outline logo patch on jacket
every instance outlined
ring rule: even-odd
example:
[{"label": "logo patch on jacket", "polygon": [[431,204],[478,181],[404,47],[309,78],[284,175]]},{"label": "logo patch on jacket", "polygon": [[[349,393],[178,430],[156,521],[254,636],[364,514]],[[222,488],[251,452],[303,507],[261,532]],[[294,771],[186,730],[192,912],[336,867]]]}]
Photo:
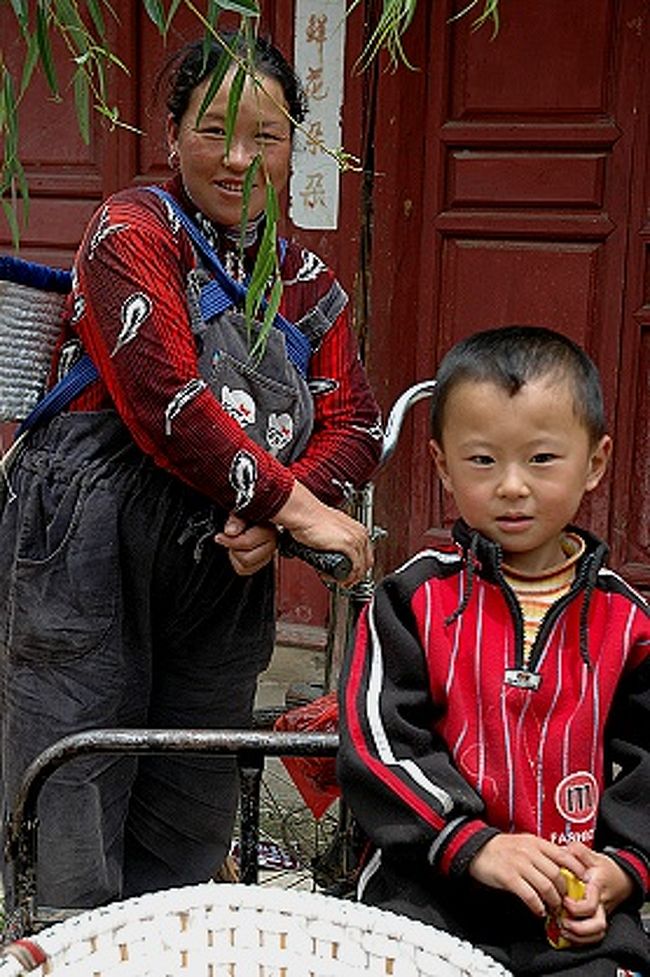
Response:
[{"label": "logo patch on jacket", "polygon": [[555,802],[557,810],[565,820],[574,823],[584,823],[595,817],[597,810],[599,795],[599,789],[596,779],[590,771],[577,771],[566,776],[558,785],[555,792]]}]

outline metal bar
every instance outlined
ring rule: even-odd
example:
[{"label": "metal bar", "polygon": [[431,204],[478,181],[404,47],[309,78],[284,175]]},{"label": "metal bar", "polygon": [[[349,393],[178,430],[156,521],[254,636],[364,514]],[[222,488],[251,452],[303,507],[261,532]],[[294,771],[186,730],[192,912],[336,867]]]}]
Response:
[{"label": "metal bar", "polygon": [[[37,809],[38,795],[48,777],[63,764],[78,757],[94,754],[150,755],[181,752],[192,753],[234,754],[248,793],[245,803],[246,815],[257,819],[253,825],[243,825],[248,847],[246,868],[247,880],[254,881],[257,875],[257,839],[259,827],[259,788],[265,756],[335,756],[338,748],[338,733],[260,731],[256,730],[184,730],[115,729],[111,730],[92,730],[70,735],[58,741],[35,758],[25,772],[17,796],[13,813],[7,826],[6,857],[14,866],[16,909],[12,919],[13,931],[30,932],[36,915]],[[254,873],[251,867],[251,858],[255,860]]]},{"label": "metal bar", "polygon": [[245,884],[258,884],[258,854],[259,832],[260,800],[261,785],[265,759],[263,753],[255,751],[240,756],[239,770],[241,787],[240,798],[240,881]]}]

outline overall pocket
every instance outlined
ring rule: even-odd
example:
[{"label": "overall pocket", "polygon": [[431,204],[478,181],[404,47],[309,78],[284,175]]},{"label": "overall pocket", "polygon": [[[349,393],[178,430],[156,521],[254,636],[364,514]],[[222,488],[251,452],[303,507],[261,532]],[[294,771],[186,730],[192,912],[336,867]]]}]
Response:
[{"label": "overall pocket", "polygon": [[8,621],[8,644],[12,659],[33,664],[69,661],[87,654],[102,644],[115,619],[118,579],[117,508],[108,484],[81,470],[69,483],[61,479],[33,475],[23,486],[16,501],[20,508],[16,554],[9,594]]},{"label": "overall pocket", "polygon": [[284,335],[272,326],[266,338],[263,352],[259,357],[249,355],[247,338],[243,333],[245,327],[236,313],[225,313],[217,323],[211,323],[204,338],[205,342],[202,359],[206,372],[204,376],[222,406],[242,427],[250,437],[285,464],[294,459],[303,451],[311,434],[313,423],[313,401],[305,380],[287,356]]}]

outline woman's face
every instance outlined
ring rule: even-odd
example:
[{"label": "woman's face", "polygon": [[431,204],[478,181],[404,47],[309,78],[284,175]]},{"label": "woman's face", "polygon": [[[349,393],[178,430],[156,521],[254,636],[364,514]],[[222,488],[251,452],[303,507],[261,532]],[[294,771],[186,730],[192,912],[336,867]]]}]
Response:
[{"label": "woman's face", "polygon": [[247,79],[242,92],[231,144],[226,157],[225,150],[225,121],[229,94],[234,72],[232,68],[197,126],[196,119],[209,83],[209,77],[194,89],[188,107],[178,125],[170,115],[167,122],[168,148],[177,152],[180,162],[180,170],[186,191],[198,209],[210,219],[224,226],[237,226],[241,223],[244,179],[249,166],[258,153],[262,157],[249,199],[248,219],[253,219],[265,209],[265,170],[278,194],[284,187],[288,178],[292,144],[290,123],[282,109],[286,104],[281,84],[276,80],[263,76],[264,92]]}]

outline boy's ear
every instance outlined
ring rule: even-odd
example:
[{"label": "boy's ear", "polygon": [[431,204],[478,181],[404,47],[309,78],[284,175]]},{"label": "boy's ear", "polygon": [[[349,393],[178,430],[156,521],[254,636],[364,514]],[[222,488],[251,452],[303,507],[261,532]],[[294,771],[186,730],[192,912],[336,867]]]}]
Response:
[{"label": "boy's ear", "polygon": [[592,450],[589,461],[589,466],[585,486],[585,490],[589,492],[596,488],[605,474],[612,450],[613,444],[611,437],[605,434]]},{"label": "boy's ear", "polygon": [[432,439],[429,442],[429,451],[435,465],[439,477],[446,491],[451,492],[451,483],[447,467],[445,455],[441,445],[436,440]]}]

